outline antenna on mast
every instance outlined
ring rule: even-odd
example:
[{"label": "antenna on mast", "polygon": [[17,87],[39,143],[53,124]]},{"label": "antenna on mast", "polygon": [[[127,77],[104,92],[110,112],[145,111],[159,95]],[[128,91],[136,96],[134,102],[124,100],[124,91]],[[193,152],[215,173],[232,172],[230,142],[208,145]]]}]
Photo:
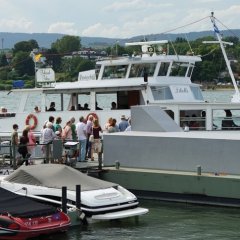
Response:
[{"label": "antenna on mast", "polygon": [[217,26],[216,25],[214,14],[214,12],[211,12],[211,14],[210,18],[213,25],[213,28],[218,40],[219,41],[203,41],[203,43],[217,43],[220,45],[225,61],[231,78],[235,91],[234,95],[232,97],[231,102],[236,103],[240,103],[240,95],[238,87],[235,79],[230,65],[230,61],[229,61],[225,50],[225,46],[223,45],[233,45],[233,43],[232,42],[228,42],[222,41],[222,37],[220,36],[220,32]]}]

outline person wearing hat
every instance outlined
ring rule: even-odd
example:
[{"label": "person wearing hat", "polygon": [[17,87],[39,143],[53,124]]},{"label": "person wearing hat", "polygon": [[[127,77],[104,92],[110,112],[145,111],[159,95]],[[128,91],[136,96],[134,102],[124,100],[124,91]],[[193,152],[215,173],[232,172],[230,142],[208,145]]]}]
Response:
[{"label": "person wearing hat", "polygon": [[129,124],[125,116],[126,115],[122,115],[121,118],[121,120],[118,127],[119,127],[120,132],[126,131],[125,130],[129,125]]}]

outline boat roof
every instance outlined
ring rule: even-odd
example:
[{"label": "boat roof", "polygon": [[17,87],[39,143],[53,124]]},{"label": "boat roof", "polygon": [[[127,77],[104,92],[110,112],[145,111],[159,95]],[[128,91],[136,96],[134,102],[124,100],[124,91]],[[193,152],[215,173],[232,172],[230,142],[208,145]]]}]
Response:
[{"label": "boat roof", "polygon": [[0,202],[0,214],[9,214],[13,216],[14,217],[21,217],[28,218],[33,217],[44,216],[52,214],[56,212],[56,208],[52,206],[40,203],[33,200],[27,197],[18,195],[5,189],[1,188],[0,189],[0,197],[1,195]]},{"label": "boat roof", "polygon": [[60,189],[64,186],[66,186],[68,190],[72,190],[75,191],[77,185],[81,185],[81,190],[86,191],[102,189],[117,186],[117,184],[105,181],[92,177],[88,176],[73,168],[65,165],[57,164],[41,164],[37,165],[27,166],[22,166],[15,171],[10,175],[3,180],[15,183],[26,184],[30,185],[43,186],[51,188],[56,188]]},{"label": "boat roof", "polygon": [[49,88],[45,88],[23,89],[16,89],[12,91],[15,92],[22,92],[20,93],[29,92],[33,93],[36,92],[42,92],[47,94],[68,93],[82,92],[83,93],[93,91],[93,90],[97,92],[111,92],[115,91],[134,90],[139,90],[144,89],[146,88],[146,84],[142,78],[138,78],[140,79],[131,79],[131,81],[124,81],[124,79],[106,80],[84,80],[72,82],[64,82],[56,83],[55,87]]},{"label": "boat roof", "polygon": [[188,62],[194,63],[197,62],[201,62],[202,60],[200,56],[180,55],[163,55],[165,54],[159,55],[155,55],[149,56],[151,55],[147,54],[143,57],[142,56],[126,57],[113,57],[111,58],[109,57],[106,59],[101,60],[96,63],[98,65],[120,65],[133,63],[137,62],[138,63],[144,63],[161,61],[166,62],[164,61],[169,61],[183,62],[181,63]]}]

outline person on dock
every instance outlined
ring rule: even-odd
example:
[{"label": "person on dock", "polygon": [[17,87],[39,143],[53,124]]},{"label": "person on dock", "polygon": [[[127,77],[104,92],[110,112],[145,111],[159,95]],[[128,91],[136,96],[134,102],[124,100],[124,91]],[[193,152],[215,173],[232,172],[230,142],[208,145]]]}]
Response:
[{"label": "person on dock", "polygon": [[69,121],[67,121],[62,131],[62,137],[63,141],[68,141],[70,140],[71,142],[72,138],[72,131],[71,127],[72,123],[70,119]]},{"label": "person on dock", "polygon": [[101,151],[101,142],[100,131],[101,133],[103,132],[101,126],[100,127],[98,119],[95,119],[93,120],[92,133],[94,140],[92,143],[91,150],[91,160],[94,161],[93,153],[95,152],[96,153],[100,153]]},{"label": "person on dock", "polygon": [[28,129],[24,129],[22,133],[22,137],[21,135],[18,149],[18,152],[22,155],[23,159],[22,163],[21,164],[21,165],[25,162],[26,167],[29,163],[28,160],[31,155],[32,154],[28,153],[28,149],[27,146],[29,143],[28,133]]},{"label": "person on dock", "polygon": [[113,118],[110,125],[108,129],[108,133],[110,133],[119,132],[119,128],[117,124],[117,120]]},{"label": "person on dock", "polygon": [[81,116],[78,123],[76,124],[76,128],[78,140],[80,145],[80,149],[78,159],[79,162],[84,162],[86,157],[86,152],[87,138],[87,134],[86,125],[84,121],[84,117],[82,116]]},{"label": "person on dock", "polygon": [[52,157],[52,149],[51,145],[54,139],[57,137],[53,130],[53,126],[51,122],[47,122],[46,126],[47,127],[43,129],[42,134],[42,145],[43,143],[42,149],[43,153],[45,156],[45,157],[49,156],[47,157]]},{"label": "person on dock", "polygon": [[36,139],[31,129],[30,125],[27,125],[25,128],[28,132],[29,145],[27,146],[28,152],[31,156],[31,159],[35,157],[36,140]]},{"label": "person on dock", "polygon": [[56,123],[53,125],[55,134],[58,130],[60,137],[62,133],[61,121],[62,123],[62,118],[61,117],[57,117],[56,119]]},{"label": "person on dock", "polygon": [[86,125],[87,137],[87,141],[86,152],[86,156],[89,158],[91,158],[91,144],[92,144],[89,140],[89,138],[92,133],[93,120],[93,116],[91,115],[89,115],[87,121]]},{"label": "person on dock", "polygon": [[18,128],[19,128],[17,124],[13,124],[13,131],[11,135],[11,142],[13,151],[12,152],[14,158],[16,159],[18,156],[18,146],[19,142],[18,133]]},{"label": "person on dock", "polygon": [[122,114],[121,119],[121,120],[119,124],[119,129],[121,132],[125,131],[125,130],[129,125],[129,124],[124,114],[123,116]]},{"label": "person on dock", "polygon": [[72,135],[72,139],[73,141],[77,141],[77,134],[76,129],[75,118],[73,117],[70,119],[71,123],[71,127]]}]

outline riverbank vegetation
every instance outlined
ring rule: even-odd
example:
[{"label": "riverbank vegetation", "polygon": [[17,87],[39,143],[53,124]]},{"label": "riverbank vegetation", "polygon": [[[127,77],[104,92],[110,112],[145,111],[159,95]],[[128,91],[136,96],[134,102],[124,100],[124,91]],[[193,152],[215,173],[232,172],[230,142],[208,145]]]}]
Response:
[{"label": "riverbank vegetation", "polygon": [[[15,44],[13,49],[0,52],[0,90],[7,90],[12,88],[12,82],[15,80],[23,80],[26,88],[34,87],[35,81],[35,71],[39,68],[52,67],[56,73],[56,81],[76,81],[78,76],[79,71],[89,70],[94,68],[96,60],[102,57],[129,56],[142,53],[140,47],[127,47],[121,46],[116,43],[116,45],[101,49],[82,48],[80,37],[72,36],[65,36],[52,43],[51,49],[46,49],[40,48],[36,40],[22,41]],[[202,84],[204,89],[227,88],[232,88],[231,82],[219,44],[203,44],[203,41],[210,41],[215,39],[210,36],[189,42],[183,38],[177,38],[175,41],[152,50],[167,54],[192,55],[198,55],[202,56],[202,62],[197,63],[193,72],[192,81],[198,83]],[[240,46],[239,37],[224,37],[224,41],[234,42],[233,46],[227,46],[226,50],[236,79],[239,80],[240,72]]]}]

